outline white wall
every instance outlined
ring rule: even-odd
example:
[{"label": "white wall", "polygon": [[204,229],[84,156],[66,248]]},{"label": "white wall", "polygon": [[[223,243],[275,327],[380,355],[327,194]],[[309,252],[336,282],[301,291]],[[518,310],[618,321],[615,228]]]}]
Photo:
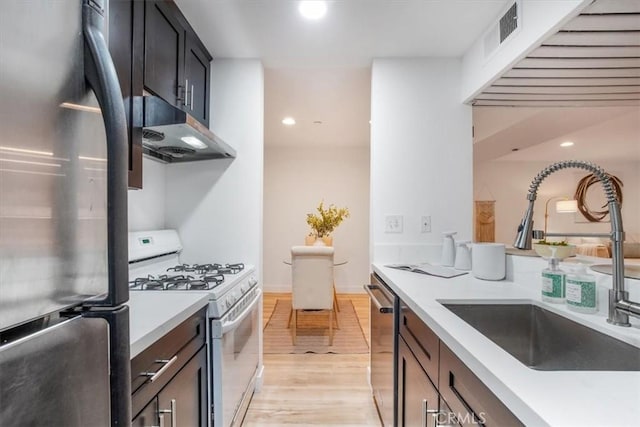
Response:
[{"label": "white wall", "polygon": [[468,103],[484,88],[540,44],[544,39],[553,34],[565,23],[587,6],[593,0],[522,0],[522,23],[519,30],[515,31],[491,56],[485,57],[484,35],[466,52],[463,58],[461,100]]},{"label": "white wall", "polygon": [[306,213],[315,213],[317,206],[322,199],[326,206],[332,203],[339,207],[349,207],[350,215],[333,233],[336,261],[347,260],[348,264],[335,268],[335,279],[338,292],[363,293],[362,284],[369,282],[369,147],[317,148],[270,147],[265,150],[264,185],[264,286],[266,291],[277,292],[288,292],[291,288],[291,268],[282,261],[289,260],[291,246],[304,244],[304,237],[311,231],[306,221]]},{"label": "white wall", "polygon": [[258,278],[262,271],[262,187],[263,165],[263,70],[260,60],[216,60],[212,62],[210,128],[219,136],[237,150],[237,158],[233,160],[211,160],[167,165],[167,176],[166,191],[167,196],[166,219],[167,228],[177,228],[184,245],[183,258],[189,262],[242,262],[256,265]]},{"label": "white wall", "polygon": [[[517,227],[521,220],[528,203],[526,197],[530,183],[540,170],[554,162],[542,161],[495,161],[478,163],[474,168],[474,194],[477,199],[495,199],[496,221],[496,241],[512,244]],[[596,162],[605,170],[621,179],[624,185],[622,189],[623,197],[622,213],[623,223],[629,241],[640,241],[640,166],[640,162]],[[576,169],[568,169],[553,173],[540,184],[534,212],[534,228],[543,230],[545,205],[549,197],[566,195],[572,198],[579,180],[589,173],[585,171]],[[549,206],[548,232],[609,232],[611,223],[587,223],[579,213],[555,213],[555,201],[550,201]],[[589,188],[588,202],[593,192],[594,200],[603,197],[600,183]],[[598,203],[589,203],[590,208],[600,209]]]},{"label": "white wall", "polygon": [[[373,262],[400,262],[439,261],[441,231],[456,230],[459,238],[470,239],[472,230],[472,126],[471,107],[460,102],[461,64],[460,59],[377,59],[373,61],[372,78],[371,177],[371,237]],[[400,234],[384,233],[384,217],[390,214],[404,216],[404,232]],[[432,233],[420,233],[420,220],[422,215],[431,215]]]},{"label": "white wall", "polygon": [[166,179],[166,165],[154,159],[143,157],[143,190],[128,190],[128,223],[129,231],[144,231],[165,228],[165,201]]}]

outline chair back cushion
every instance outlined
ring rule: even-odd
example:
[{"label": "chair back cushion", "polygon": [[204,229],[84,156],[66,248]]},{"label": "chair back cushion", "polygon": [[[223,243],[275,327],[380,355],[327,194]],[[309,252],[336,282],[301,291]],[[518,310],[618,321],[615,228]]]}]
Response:
[{"label": "chair back cushion", "polygon": [[292,265],[292,307],[295,309],[331,309],[333,302],[333,267],[334,251],[333,247],[317,246],[293,246],[291,249]]}]

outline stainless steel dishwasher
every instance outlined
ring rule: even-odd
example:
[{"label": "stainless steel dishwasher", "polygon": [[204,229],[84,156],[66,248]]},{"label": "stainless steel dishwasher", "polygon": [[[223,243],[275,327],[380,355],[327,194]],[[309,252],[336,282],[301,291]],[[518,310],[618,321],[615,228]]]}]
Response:
[{"label": "stainless steel dishwasher", "polygon": [[395,356],[397,352],[397,341],[398,321],[399,299],[377,275],[371,274],[371,284],[363,286],[370,297],[370,381],[373,395],[379,415],[384,426],[394,426],[397,401],[397,365]]}]

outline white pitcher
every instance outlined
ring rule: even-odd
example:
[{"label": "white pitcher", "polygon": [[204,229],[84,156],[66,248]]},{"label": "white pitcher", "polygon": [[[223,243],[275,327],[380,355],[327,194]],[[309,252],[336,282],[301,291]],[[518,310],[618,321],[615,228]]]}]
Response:
[{"label": "white pitcher", "polygon": [[443,232],[442,254],[441,261],[441,265],[446,266],[454,266],[455,254],[455,242],[453,236],[458,232],[451,231],[449,232]]},{"label": "white pitcher", "polygon": [[454,268],[466,271],[471,270],[471,264],[472,266],[471,257],[471,250],[469,246],[470,242],[468,241],[458,241],[456,244],[457,249],[456,250],[455,261]]}]

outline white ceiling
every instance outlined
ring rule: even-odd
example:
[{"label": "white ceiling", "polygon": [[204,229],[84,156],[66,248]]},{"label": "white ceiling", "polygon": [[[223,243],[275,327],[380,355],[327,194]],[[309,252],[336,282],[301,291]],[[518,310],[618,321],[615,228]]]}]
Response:
[{"label": "white ceiling", "polygon": [[[371,68],[310,68],[306,69],[278,68],[280,69],[265,69],[265,138],[269,146],[287,146],[308,147],[321,146],[344,147],[369,146],[370,88]],[[280,120],[287,116],[294,116],[297,122],[295,126],[283,126]]]},{"label": "white ceiling", "polygon": [[266,68],[320,67],[365,67],[370,65],[373,57],[381,57],[461,56],[498,15],[509,0],[329,0],[326,18],[318,21],[306,21],[297,12],[298,1],[288,0],[177,0],[179,6],[215,58],[261,58]]},{"label": "white ceiling", "polygon": [[[320,146],[345,147],[370,145],[370,68],[373,57],[461,56],[511,2],[504,0],[330,0],[328,13],[324,20],[313,22],[302,20],[297,11],[298,2],[293,0],[175,0],[214,58],[260,58],[265,67],[265,146]],[[574,136],[581,158],[640,158],[639,148],[638,111],[616,107],[555,109],[521,108],[511,109],[474,108],[475,139],[474,158],[512,160],[533,159],[555,160],[559,154],[556,141]],[[280,122],[284,116],[293,116],[298,124],[287,128]],[[516,146],[520,151],[511,153]]]},{"label": "white ceiling", "polygon": [[[640,108],[636,107],[530,108],[484,107],[474,107],[473,111],[475,132],[474,145],[474,162],[494,160],[507,161],[554,161],[570,158],[591,161],[625,161],[640,162]],[[560,142],[571,141],[576,145],[568,148],[560,148]]]},{"label": "white ceiling", "polygon": [[[260,58],[265,66],[265,146],[369,146],[370,88],[370,69],[373,58],[384,57],[461,56],[497,17],[509,0],[329,0],[327,17],[319,21],[306,21],[299,16],[297,9],[298,2],[293,0],[175,0],[214,58]],[[280,122],[285,115],[293,116],[298,121],[294,127],[286,128]]]}]

